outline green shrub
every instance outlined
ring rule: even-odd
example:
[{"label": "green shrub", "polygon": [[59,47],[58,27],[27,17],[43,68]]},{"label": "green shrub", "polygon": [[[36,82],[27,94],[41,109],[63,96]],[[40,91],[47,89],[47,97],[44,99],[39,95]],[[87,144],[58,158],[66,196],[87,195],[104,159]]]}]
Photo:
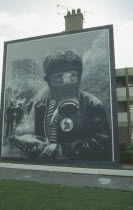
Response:
[{"label": "green shrub", "polygon": [[122,163],[133,164],[133,150],[127,150],[129,151],[120,152],[120,162]]},{"label": "green shrub", "polygon": [[127,144],[126,147],[126,151],[132,151],[133,153],[133,143],[129,143],[131,144]]}]

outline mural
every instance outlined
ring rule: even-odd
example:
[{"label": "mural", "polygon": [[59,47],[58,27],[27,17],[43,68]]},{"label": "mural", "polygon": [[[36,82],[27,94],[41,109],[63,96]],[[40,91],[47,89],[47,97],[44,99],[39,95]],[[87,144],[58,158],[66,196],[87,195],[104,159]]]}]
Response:
[{"label": "mural", "polygon": [[4,91],[5,97],[3,114],[2,141],[1,156],[5,157],[24,158],[38,160],[55,160],[98,161],[114,161],[114,140],[111,84],[112,86],[111,76],[109,34],[109,28],[104,29],[84,31],[82,33],[66,34],[62,36],[47,37],[43,37],[27,40],[13,41],[7,44],[7,50],[5,72],[5,86]]}]

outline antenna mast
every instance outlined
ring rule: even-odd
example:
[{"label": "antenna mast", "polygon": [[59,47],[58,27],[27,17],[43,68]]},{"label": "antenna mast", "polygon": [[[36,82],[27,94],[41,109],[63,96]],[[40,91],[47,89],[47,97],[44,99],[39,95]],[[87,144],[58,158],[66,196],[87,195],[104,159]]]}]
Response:
[{"label": "antenna mast", "polygon": [[[75,10],[75,8],[70,7],[63,5],[57,4],[56,6],[59,8],[61,8],[68,11],[67,12],[67,14],[69,10]],[[91,15],[95,13],[85,10],[83,12],[83,19],[85,24],[86,15],[88,14],[92,14]],[[64,15],[64,16],[66,15],[61,12],[57,12],[58,15]]]}]

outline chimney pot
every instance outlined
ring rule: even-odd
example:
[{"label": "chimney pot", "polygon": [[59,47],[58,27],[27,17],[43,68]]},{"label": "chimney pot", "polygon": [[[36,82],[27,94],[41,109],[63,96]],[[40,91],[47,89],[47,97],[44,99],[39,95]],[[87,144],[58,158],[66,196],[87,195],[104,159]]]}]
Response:
[{"label": "chimney pot", "polygon": [[81,9],[79,7],[77,10],[77,14],[81,13]]},{"label": "chimney pot", "polygon": [[71,15],[71,12],[69,11],[67,11],[67,15]]},{"label": "chimney pot", "polygon": [[75,13],[76,13],[74,8],[72,11],[73,16]]}]

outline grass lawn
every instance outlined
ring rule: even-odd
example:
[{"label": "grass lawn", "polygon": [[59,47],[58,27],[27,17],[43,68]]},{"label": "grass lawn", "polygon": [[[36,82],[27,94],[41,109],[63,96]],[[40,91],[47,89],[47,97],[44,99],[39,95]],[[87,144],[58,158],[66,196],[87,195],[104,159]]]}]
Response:
[{"label": "grass lawn", "polygon": [[127,191],[123,191],[104,189],[84,187],[71,187],[59,185],[49,185],[32,182],[25,181],[7,180],[0,180],[0,210],[122,210],[133,209],[133,192]]}]

